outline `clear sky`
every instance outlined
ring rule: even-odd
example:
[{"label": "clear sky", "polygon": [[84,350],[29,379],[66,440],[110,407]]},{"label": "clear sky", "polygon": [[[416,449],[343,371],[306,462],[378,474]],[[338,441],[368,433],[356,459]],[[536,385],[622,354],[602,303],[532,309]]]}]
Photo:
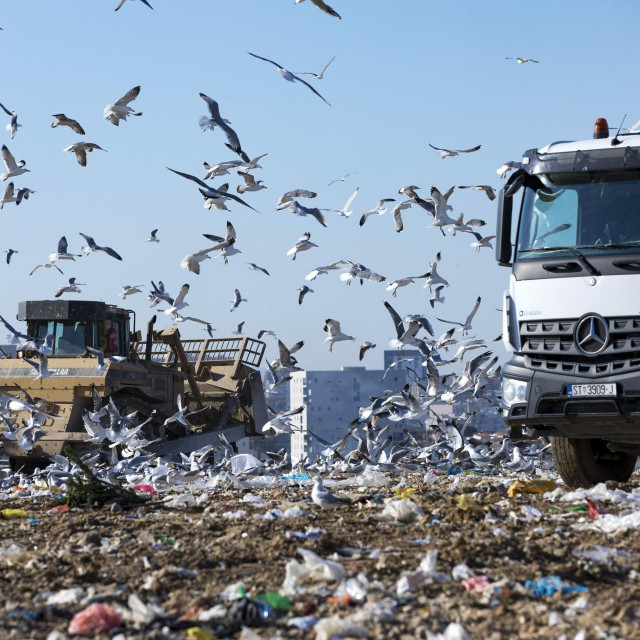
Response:
[{"label": "clear sky", "polygon": [[[443,238],[424,211],[415,207],[404,212],[405,230],[397,235],[391,215],[370,218],[362,229],[357,220],[381,198],[399,197],[398,188],[416,183],[427,198],[430,187],[485,183],[498,187],[496,168],[506,160],[518,160],[523,150],[556,140],[590,138],[595,117],[606,116],[613,127],[628,112],[627,125],[640,119],[640,93],[635,52],[640,5],[634,0],[609,3],[586,1],[521,3],[411,0],[331,0],[343,20],[332,19],[307,2],[297,5],[291,0],[151,0],[154,11],[130,0],[115,14],[116,0],[34,0],[2,3],[0,46],[3,63],[0,102],[19,113],[21,128],[13,142],[2,126],[0,139],[32,170],[14,181],[38,192],[19,207],[9,203],[0,214],[0,249],[18,249],[10,265],[0,264],[0,314],[13,320],[20,299],[48,299],[71,275],[86,283],[79,298],[117,302],[121,285],[162,280],[174,296],[184,282],[191,283],[186,314],[209,320],[224,338],[244,319],[246,334],[275,329],[287,345],[305,339],[299,362],[308,370],[357,365],[358,346],[367,339],[379,345],[363,361],[370,368],[382,367],[382,351],[394,334],[382,300],[390,300],[400,313],[426,313],[441,330],[420,283],[401,289],[395,302],[382,284],[344,285],[335,273],[319,277],[300,308],[296,291],[312,268],[343,258],[359,262],[392,279],[424,273],[438,250],[442,252],[441,272],[450,282],[445,304],[436,308],[439,317],[463,321],[478,294],[484,298],[472,333],[491,339],[501,333],[500,302],[509,271],[496,266],[492,251],[473,252],[469,234]],[[233,158],[220,131],[202,133],[196,121],[206,110],[199,91],[216,98],[250,156],[268,153],[256,175],[269,189],[245,196],[260,214],[232,203],[229,212],[206,212],[196,186],[166,171],[167,166],[203,177],[202,162],[215,163]],[[340,209],[357,185],[361,188],[349,221],[327,212],[328,228],[274,208],[280,194],[295,187],[316,190],[320,196],[304,204]],[[179,268],[181,257],[210,245],[200,233],[224,234],[226,219],[234,222],[241,251],[226,267],[220,259],[206,261],[199,277]],[[64,233],[74,253],[82,247],[81,231],[116,249],[124,258],[122,264],[100,253],[62,265],[64,277],[51,268],[28,276],[33,266],[46,260]],[[324,80],[313,83],[333,106],[329,107],[302,85],[285,83],[274,67],[248,56],[247,50],[275,60],[293,71],[318,71],[335,55]],[[62,149],[82,138],[66,128],[50,129],[51,114],[62,112],[80,122],[88,134],[83,138],[109,151],[90,154],[86,169]],[[496,207],[481,192],[456,191],[450,201],[457,214],[486,219],[485,235],[494,234]],[[143,88],[134,106],[145,113],[115,128],[102,118],[102,109],[138,83]],[[338,344],[330,355],[322,329],[325,318],[335,318],[358,342]],[[483,145],[478,153],[442,160],[426,143],[453,148]],[[285,253],[306,230],[318,247],[291,260]],[[143,327],[152,313],[142,294],[127,299]],[[229,302],[236,287],[248,301],[231,314]],[[204,337],[199,324],[181,325],[183,336]],[[541,64],[518,65],[505,56],[535,57]],[[272,277],[248,270],[245,260],[267,267]],[[151,229],[158,227],[159,245],[144,243]],[[346,182],[327,187],[330,180],[356,171]],[[230,177],[233,190],[241,180],[234,174],[212,182],[217,186]],[[271,357],[276,355],[273,341],[268,338]]]}]

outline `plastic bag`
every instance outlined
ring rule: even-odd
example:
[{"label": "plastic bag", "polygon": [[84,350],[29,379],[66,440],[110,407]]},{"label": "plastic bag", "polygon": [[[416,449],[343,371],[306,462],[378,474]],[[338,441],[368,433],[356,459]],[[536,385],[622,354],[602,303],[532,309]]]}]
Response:
[{"label": "plastic bag", "polygon": [[0,510],[0,513],[4,519],[8,520],[29,518],[28,514],[25,510],[19,509],[13,509],[8,508]]},{"label": "plastic bag", "polygon": [[314,628],[316,635],[315,640],[330,640],[335,637],[352,638],[367,638],[368,634],[367,630],[345,619],[334,616],[332,617],[324,618],[317,622]]},{"label": "plastic bag", "polygon": [[427,640],[472,640],[462,625],[455,623],[450,623],[442,634],[433,634],[427,630]]},{"label": "plastic bag", "polygon": [[99,603],[94,603],[75,615],[70,622],[68,629],[69,633],[91,636],[95,635],[103,631],[108,631],[119,626],[121,622],[121,618],[118,612],[113,608],[107,605]]},{"label": "plastic bag", "polygon": [[85,596],[85,589],[81,587],[63,589],[53,594],[49,595],[46,601],[46,605],[65,605],[77,603]]},{"label": "plastic bag", "polygon": [[402,500],[393,500],[387,503],[381,513],[377,514],[375,518],[382,521],[391,522],[411,523],[423,518],[425,516],[424,512],[419,505],[408,499]]},{"label": "plastic bag", "polygon": [[251,472],[258,472],[263,470],[263,463],[253,455],[249,454],[239,454],[231,457],[231,470],[234,475]]},{"label": "plastic bag", "polygon": [[304,580],[340,581],[344,579],[345,573],[344,568],[339,563],[323,559],[313,552],[307,549],[298,548],[298,552],[303,558],[304,562],[300,563],[293,559],[287,562],[285,569],[285,579],[283,582],[282,592],[288,595],[294,594],[298,589],[299,583]]}]

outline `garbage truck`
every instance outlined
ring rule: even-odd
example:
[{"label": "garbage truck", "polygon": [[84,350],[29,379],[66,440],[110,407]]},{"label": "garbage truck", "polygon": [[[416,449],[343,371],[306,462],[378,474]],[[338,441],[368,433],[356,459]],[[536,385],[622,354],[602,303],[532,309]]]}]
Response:
[{"label": "garbage truck", "polygon": [[[26,322],[26,341],[14,357],[0,358],[0,400],[14,425],[20,429],[28,421],[30,410],[19,405],[26,401],[39,407],[38,428],[46,432],[30,450],[23,449],[17,441],[0,436],[5,451],[14,466],[42,461],[52,454],[60,454],[65,444],[81,449],[90,436],[84,427],[83,412],[93,409],[96,392],[104,404],[112,400],[122,415],[136,412],[139,423],[149,419],[143,434],[152,443],[147,449],[158,454],[188,453],[210,443],[219,444],[218,436],[222,433],[233,447],[240,438],[262,435],[261,428],[267,420],[267,410],[259,367],[265,350],[264,342],[247,337],[183,340],[177,327],[155,331],[155,315],[148,323],[145,338],[135,325],[136,317],[133,311],[98,301],[51,300],[19,302],[17,319]],[[26,359],[36,362],[38,353],[28,348],[43,345],[49,335],[47,373],[41,378]],[[187,415],[188,428],[179,421],[164,422],[177,411],[178,395],[191,415]],[[100,350],[104,355],[103,365],[86,348]]]},{"label": "garbage truck", "polygon": [[509,163],[513,171],[499,194],[496,242],[497,263],[512,270],[503,301],[503,344],[512,357],[503,368],[501,412],[513,439],[551,437],[553,456],[559,474],[570,487],[588,487],[607,480],[625,482],[633,473],[640,450],[640,133],[634,130],[611,135],[605,118],[597,118],[593,138],[574,142],[560,141],[524,153],[520,162]]}]

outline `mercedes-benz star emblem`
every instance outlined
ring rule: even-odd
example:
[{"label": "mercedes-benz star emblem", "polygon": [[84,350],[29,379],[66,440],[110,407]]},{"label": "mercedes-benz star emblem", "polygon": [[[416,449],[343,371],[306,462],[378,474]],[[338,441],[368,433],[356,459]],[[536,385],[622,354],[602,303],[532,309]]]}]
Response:
[{"label": "mercedes-benz star emblem", "polygon": [[575,333],[575,342],[578,349],[583,353],[590,356],[596,355],[602,352],[607,346],[609,337],[609,330],[607,321],[599,315],[592,314],[584,317],[578,322]]}]

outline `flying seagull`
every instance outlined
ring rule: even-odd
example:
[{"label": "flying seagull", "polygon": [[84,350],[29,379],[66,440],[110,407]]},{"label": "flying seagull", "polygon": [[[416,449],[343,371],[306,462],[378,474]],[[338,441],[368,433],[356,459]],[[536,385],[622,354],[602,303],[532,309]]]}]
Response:
[{"label": "flying seagull", "polygon": [[264,268],[260,267],[254,263],[245,263],[249,265],[251,270],[256,271],[260,271],[267,275],[268,276],[270,276],[270,273]]},{"label": "flying seagull", "polygon": [[229,122],[221,117],[218,103],[214,100],[203,93],[198,94],[206,103],[209,109],[210,115],[210,119],[205,119],[201,118],[200,123],[201,128],[206,123],[212,130],[215,125],[220,127],[227,137],[228,143],[225,143],[228,148],[236,153],[246,162],[250,162],[250,159],[242,149],[239,139],[235,131],[229,126]]},{"label": "flying seagull", "polygon": [[26,162],[23,160],[16,162],[14,157],[11,153],[6,145],[2,145],[2,158],[6,168],[7,172],[0,174],[0,179],[4,181],[11,177],[18,176],[30,171],[29,169],[25,169]]},{"label": "flying seagull", "polygon": [[16,205],[19,206],[23,199],[28,200],[30,195],[36,192],[25,187],[18,189],[18,190],[16,197]]},{"label": "flying seagull", "polygon": [[87,165],[87,152],[93,152],[93,150],[101,150],[107,152],[98,145],[94,143],[86,142],[79,142],[64,149],[64,152],[74,152],[76,156],[78,162],[81,166],[86,167]]},{"label": "flying seagull", "polygon": [[184,300],[190,289],[190,284],[183,284],[178,294],[172,304],[168,309],[164,310],[164,315],[169,315],[173,314],[189,305],[190,304],[184,301]]},{"label": "flying seagull", "polygon": [[359,187],[358,186],[349,198],[341,210],[334,210],[341,216],[347,218],[353,213],[353,210],[348,210],[359,191]]},{"label": "flying seagull", "polygon": [[177,171],[167,167],[172,172],[194,182],[202,187],[200,190],[201,194],[206,198],[226,198],[231,199],[257,212],[255,209],[239,197],[232,193],[228,192],[222,192],[208,185],[203,181],[192,175]]},{"label": "flying seagull", "polygon": [[74,277],[68,279],[69,285],[67,286],[58,288],[56,291],[55,296],[57,298],[61,297],[64,293],[82,293],[78,286],[84,286],[80,283],[76,283],[76,278]]},{"label": "flying seagull", "polygon": [[9,264],[13,255],[18,253],[18,251],[10,248],[4,251],[7,254],[6,259],[6,263]]},{"label": "flying seagull", "polygon": [[325,320],[325,325],[323,329],[328,335],[323,342],[330,342],[330,347],[329,351],[332,352],[333,343],[340,341],[349,341],[347,340],[355,341],[355,338],[342,332],[340,322],[332,319]]},{"label": "flying seagull", "polygon": [[512,60],[516,60],[518,64],[522,64],[530,62],[537,63],[539,63],[539,61],[532,59],[528,58],[516,57],[507,57],[504,59]]},{"label": "flying seagull", "polygon": [[129,115],[135,116],[139,116],[143,115],[142,112],[135,112],[128,104],[137,98],[142,87],[136,86],[119,99],[113,104],[107,105],[104,109],[104,118],[114,125],[119,126],[120,120],[126,120]]},{"label": "flying seagull", "polygon": [[459,186],[458,189],[471,189],[484,191],[488,198],[492,201],[496,198],[495,194],[495,190],[491,186],[487,185],[471,185],[467,186]]},{"label": "flying seagull", "polygon": [[462,331],[463,335],[467,334],[472,328],[472,321],[481,303],[481,298],[479,295],[475,302],[474,306],[466,319],[464,323],[462,323],[455,321],[451,321],[438,318],[439,321],[450,324],[454,324],[460,326]]},{"label": "flying seagull", "polygon": [[17,123],[18,113],[14,110],[9,110],[0,103],[0,107],[5,111],[5,113],[11,117],[10,123],[6,125],[6,130],[10,132],[12,141],[17,132],[17,129],[23,126]]},{"label": "flying seagull", "polygon": [[361,217],[359,223],[360,227],[364,225],[368,217],[372,215],[384,215],[387,210],[384,205],[387,203],[396,201],[392,198],[386,198],[378,201],[378,202],[375,208],[369,211],[364,213]]},{"label": "flying seagull", "polygon": [[[240,291],[236,288],[234,294],[234,299],[231,301],[232,305],[230,309],[231,313],[232,312],[236,309],[237,309],[241,302],[247,302],[247,299],[241,297]],[[241,325],[239,325],[240,329]]]},{"label": "flying seagull", "polygon": [[411,200],[407,200],[397,204],[393,209],[392,213],[396,232],[400,233],[403,229],[403,222],[401,214],[402,210],[410,208],[414,201]]},{"label": "flying seagull", "polygon": [[120,261],[123,259],[116,251],[109,247],[102,247],[97,245],[92,237],[82,233],[78,233],[83,237],[87,243],[87,247],[83,248],[83,252],[87,255],[92,252],[103,251],[108,255]]},{"label": "flying seagull", "polygon": [[233,335],[243,335],[242,331],[243,329],[243,325],[245,324],[245,320],[237,325],[237,329],[231,333],[233,333]]},{"label": "flying seagull", "polygon": [[[341,19],[341,16],[332,8],[328,5],[322,0],[311,0],[312,4],[314,5],[322,11],[333,17]],[[295,4],[298,4],[306,0],[295,0]]]},{"label": "flying seagull", "polygon": [[486,248],[493,249],[491,242],[496,236],[494,235],[483,237],[479,233],[475,232],[470,232],[477,240],[469,245],[478,252],[479,252],[481,248]]},{"label": "flying seagull", "polygon": [[340,178],[332,180],[328,185],[328,186],[332,186],[335,183],[340,182],[344,182],[348,176],[349,177],[350,175],[354,175],[354,172],[351,172],[346,174]]},{"label": "flying seagull", "polygon": [[296,200],[283,203],[276,208],[279,210],[287,208],[295,214],[301,217],[305,217],[309,215],[315,218],[322,226],[327,227],[326,219],[319,208],[311,207],[312,208],[305,207]]},{"label": "flying seagull", "polygon": [[13,182],[10,182],[6,187],[3,195],[0,201],[0,210],[2,210],[5,204],[13,203],[17,202],[17,198],[15,196],[15,187]]},{"label": "flying seagull", "polygon": [[361,345],[359,353],[359,360],[362,361],[364,356],[368,350],[376,347],[376,344],[366,341]]},{"label": "flying seagull", "polygon": [[441,148],[438,148],[429,143],[429,146],[440,154],[441,158],[444,159],[447,157],[452,157],[457,156],[462,153],[471,153],[477,151],[481,148],[481,145],[478,145],[472,148],[466,149],[453,150]]},{"label": "flying seagull", "polygon": [[[125,4],[126,0],[121,0],[115,11],[117,11]],[[153,8],[149,3],[147,0],[141,0],[145,5],[151,9],[153,9]]]},{"label": "flying seagull", "polygon": [[68,245],[67,241],[66,236],[62,236],[58,243],[57,252],[49,254],[49,260],[52,264],[58,260],[68,260],[75,261],[75,257],[82,257],[78,254],[72,254],[68,253]]},{"label": "flying seagull", "polygon": [[308,293],[314,293],[314,290],[307,286],[307,285],[303,285],[297,289],[300,292],[298,298],[298,302],[300,306],[302,304],[305,297]]},{"label": "flying seagull", "polygon": [[157,243],[161,241],[157,238],[157,234],[158,230],[157,228],[153,230],[152,230],[150,235],[146,242],[155,243]]},{"label": "flying seagull", "polygon": [[298,72],[302,75],[312,75],[318,80],[322,80],[327,69],[335,59],[335,55],[325,66],[322,70],[320,74],[317,74],[313,72]]},{"label": "flying seagull", "polygon": [[57,121],[52,123],[50,127],[55,128],[62,126],[66,126],[76,133],[80,135],[85,135],[85,132],[81,125],[75,120],[67,118],[65,114],[55,114],[51,117],[57,118]]},{"label": "flying seagull", "polygon": [[237,193],[243,194],[246,192],[253,192],[268,188],[264,185],[262,180],[256,181],[254,176],[248,172],[237,171],[238,175],[241,176],[245,184],[237,186]]},{"label": "flying seagull", "polygon": [[[248,54],[258,59],[268,62],[277,67],[281,77],[290,82],[300,82],[306,86],[326,103],[331,106],[325,98],[315,89],[311,85],[288,70],[281,65],[273,61],[249,52]],[[317,0],[311,0],[315,3]]]},{"label": "flying seagull", "polygon": [[307,232],[297,240],[294,246],[287,252],[287,256],[292,255],[292,260],[296,260],[297,254],[299,252],[306,251],[314,247],[318,247],[318,245],[310,241],[311,234]]}]

